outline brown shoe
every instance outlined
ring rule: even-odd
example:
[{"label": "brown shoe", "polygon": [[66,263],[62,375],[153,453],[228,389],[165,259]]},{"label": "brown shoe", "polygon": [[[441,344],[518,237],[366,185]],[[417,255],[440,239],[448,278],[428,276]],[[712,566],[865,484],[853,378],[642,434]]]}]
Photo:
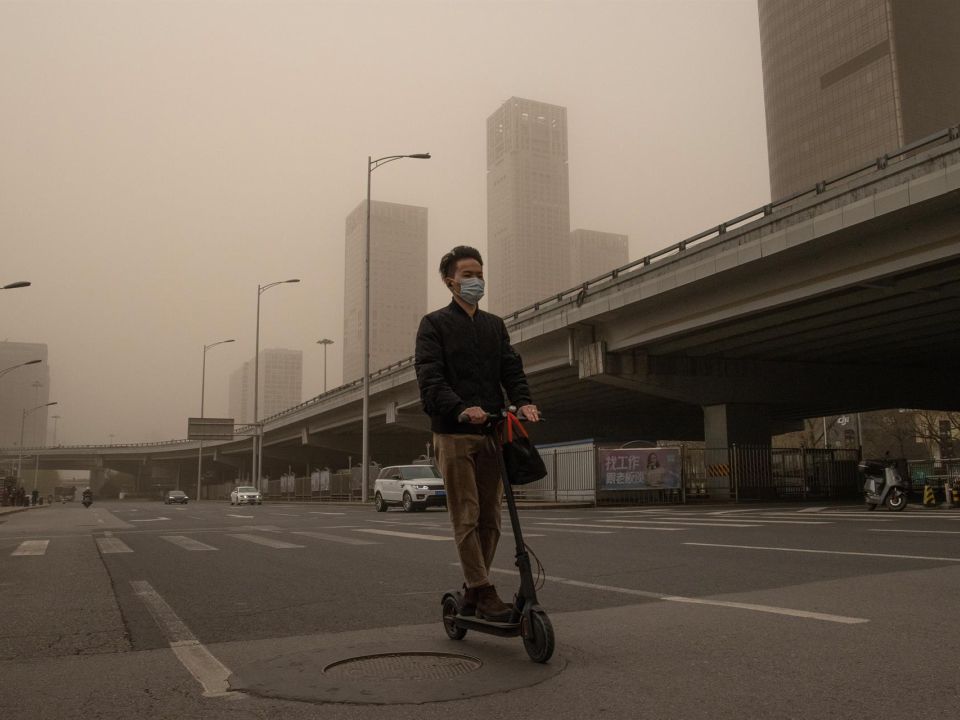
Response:
[{"label": "brown shoe", "polygon": [[462,592],[463,599],[460,610],[460,615],[465,616],[474,616],[476,612],[478,596],[477,588],[473,588],[467,587],[464,583]]},{"label": "brown shoe", "polygon": [[488,585],[476,589],[477,597],[476,614],[479,618],[494,622],[509,622],[511,618],[513,609],[512,606],[505,603],[500,599],[493,585]]}]

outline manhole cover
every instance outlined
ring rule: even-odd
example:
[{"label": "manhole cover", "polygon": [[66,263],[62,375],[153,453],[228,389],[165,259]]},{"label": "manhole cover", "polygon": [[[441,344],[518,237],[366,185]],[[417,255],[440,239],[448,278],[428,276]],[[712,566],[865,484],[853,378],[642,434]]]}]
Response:
[{"label": "manhole cover", "polygon": [[366,679],[384,681],[396,680],[413,681],[444,680],[467,674],[482,668],[482,662],[476,658],[460,655],[439,653],[411,652],[409,653],[392,653],[355,657],[335,662],[324,667],[323,673],[334,678],[355,679]]}]

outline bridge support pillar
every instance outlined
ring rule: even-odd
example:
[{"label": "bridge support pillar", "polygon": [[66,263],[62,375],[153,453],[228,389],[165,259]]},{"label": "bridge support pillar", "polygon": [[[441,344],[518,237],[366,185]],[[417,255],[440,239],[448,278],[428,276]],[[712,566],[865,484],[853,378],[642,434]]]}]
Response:
[{"label": "bridge support pillar", "polygon": [[[727,496],[734,500],[739,499],[742,484],[753,485],[758,477],[771,474],[771,458],[769,450],[772,432],[772,424],[769,411],[764,405],[723,404],[703,406],[705,448],[705,461],[708,477],[708,492],[712,498],[717,499]],[[735,453],[730,451],[733,446],[738,446]]]}]

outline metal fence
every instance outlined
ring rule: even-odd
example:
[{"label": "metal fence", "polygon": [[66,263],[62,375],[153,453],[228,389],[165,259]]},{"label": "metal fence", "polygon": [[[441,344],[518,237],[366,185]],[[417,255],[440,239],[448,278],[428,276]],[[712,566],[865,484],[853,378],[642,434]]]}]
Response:
[{"label": "metal fence", "polygon": [[936,459],[907,461],[907,474],[911,482],[913,490],[917,491],[928,485],[938,489],[942,487],[946,482],[955,483],[960,481],[960,458]]},{"label": "metal fence", "polygon": [[862,490],[857,468],[860,457],[859,449],[773,448],[765,446],[735,446],[730,449],[730,471],[734,498],[738,500],[845,499],[857,497]]},{"label": "metal fence", "polygon": [[546,477],[534,483],[515,487],[515,496],[519,499],[544,501],[593,502],[595,498],[596,470],[596,450],[594,446],[584,447],[572,448],[542,448],[540,452],[548,473]]}]

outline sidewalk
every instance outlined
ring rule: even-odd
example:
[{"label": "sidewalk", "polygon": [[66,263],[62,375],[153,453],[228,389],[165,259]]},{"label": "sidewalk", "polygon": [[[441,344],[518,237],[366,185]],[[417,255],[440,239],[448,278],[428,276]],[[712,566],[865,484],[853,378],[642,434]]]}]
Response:
[{"label": "sidewalk", "polygon": [[23,511],[45,507],[49,507],[49,505],[45,505],[27,506],[22,507],[12,506],[4,507],[0,507],[0,516],[11,514]]}]

